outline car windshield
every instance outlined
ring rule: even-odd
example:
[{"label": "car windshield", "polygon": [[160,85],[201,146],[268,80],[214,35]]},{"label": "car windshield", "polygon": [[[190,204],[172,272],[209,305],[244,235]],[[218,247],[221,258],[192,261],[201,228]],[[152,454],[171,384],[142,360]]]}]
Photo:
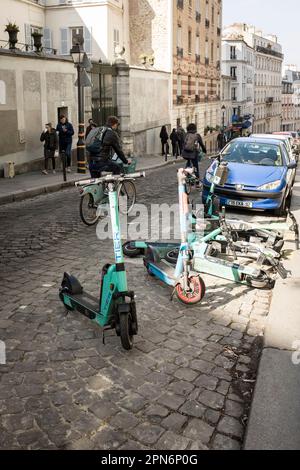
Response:
[{"label": "car windshield", "polygon": [[232,141],[234,142],[229,143],[222,153],[222,159],[228,162],[242,163],[265,166],[282,166],[282,157],[281,150],[279,144],[278,146],[273,144],[253,142],[236,142]]}]

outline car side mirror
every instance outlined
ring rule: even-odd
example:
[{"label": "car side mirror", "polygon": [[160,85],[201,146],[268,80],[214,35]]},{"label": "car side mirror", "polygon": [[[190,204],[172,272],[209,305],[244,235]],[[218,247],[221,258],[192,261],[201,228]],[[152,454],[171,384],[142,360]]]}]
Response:
[{"label": "car side mirror", "polygon": [[218,155],[213,155],[209,156],[209,159],[213,160],[217,160],[220,161],[221,155],[222,154],[216,154]]},{"label": "car side mirror", "polygon": [[290,162],[288,165],[288,169],[296,169],[297,167],[297,163],[295,162]]}]

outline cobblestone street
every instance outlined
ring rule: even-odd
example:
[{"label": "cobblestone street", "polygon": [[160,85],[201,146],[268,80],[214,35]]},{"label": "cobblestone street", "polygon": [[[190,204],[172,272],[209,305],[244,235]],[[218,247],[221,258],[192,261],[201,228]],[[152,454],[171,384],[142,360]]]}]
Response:
[{"label": "cobblestone street", "polygon": [[[125,352],[121,347],[119,338],[114,333],[108,334],[104,346],[100,329],[78,313],[66,314],[57,293],[64,270],[75,274],[91,294],[98,295],[99,273],[102,266],[113,259],[111,241],[98,241],[94,227],[85,227],[80,220],[78,211],[79,197],[75,188],[0,207],[0,246],[1,262],[0,339],[6,343],[7,365],[0,365],[0,449],[241,449],[243,442],[245,427],[254,386],[262,336],[272,292],[256,290],[204,275],[207,291],[201,305],[187,309],[175,299],[170,302],[170,289],[148,275],[140,259],[127,259],[128,285],[136,292],[139,329],[132,351]],[[175,203],[177,199],[176,167],[167,167],[161,170],[149,172],[145,180],[137,182],[138,203]]]}]

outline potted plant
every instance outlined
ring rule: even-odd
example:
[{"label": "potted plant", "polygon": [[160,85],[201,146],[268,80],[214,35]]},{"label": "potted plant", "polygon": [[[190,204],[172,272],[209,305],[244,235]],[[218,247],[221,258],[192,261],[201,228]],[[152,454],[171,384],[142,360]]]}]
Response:
[{"label": "potted plant", "polygon": [[5,29],[5,33],[6,31],[9,35],[9,49],[13,49],[17,48],[14,46],[17,44],[18,40],[17,36],[19,31],[19,27],[14,23],[10,22],[6,25]]},{"label": "potted plant", "polygon": [[36,52],[41,52],[42,46],[42,40],[43,34],[41,32],[37,32],[37,31],[31,34],[32,37],[34,42],[34,46],[36,50]]}]

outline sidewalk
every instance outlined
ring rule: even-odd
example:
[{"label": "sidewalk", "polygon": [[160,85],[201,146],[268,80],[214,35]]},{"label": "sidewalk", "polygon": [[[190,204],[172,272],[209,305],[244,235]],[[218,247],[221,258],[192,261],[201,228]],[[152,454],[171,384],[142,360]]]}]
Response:
[{"label": "sidewalk", "polygon": [[[89,171],[85,174],[77,174],[74,166],[72,173],[67,173],[67,182],[63,182],[63,175],[61,171],[58,171],[54,176],[50,171],[48,175],[44,175],[40,172],[27,173],[15,176],[13,179],[4,178],[0,178],[0,205],[33,197],[42,194],[55,192],[67,187],[73,186],[75,181],[82,179],[87,179],[89,176]],[[177,161],[178,163],[181,159],[175,160],[171,157],[169,157],[167,163],[162,156],[154,155],[152,156],[138,157],[137,167],[137,171],[146,171],[172,164]]]},{"label": "sidewalk", "polygon": [[[284,248],[291,251],[284,263],[286,267],[292,271],[292,277],[285,280],[278,278],[274,291],[264,338],[264,348],[262,353],[247,432],[245,446],[245,450],[300,450],[300,444],[300,251],[295,252],[295,247],[293,241],[288,236]],[[292,210],[300,224],[300,169],[298,169],[296,182],[293,191]],[[292,362],[293,354],[298,364]]]}]

